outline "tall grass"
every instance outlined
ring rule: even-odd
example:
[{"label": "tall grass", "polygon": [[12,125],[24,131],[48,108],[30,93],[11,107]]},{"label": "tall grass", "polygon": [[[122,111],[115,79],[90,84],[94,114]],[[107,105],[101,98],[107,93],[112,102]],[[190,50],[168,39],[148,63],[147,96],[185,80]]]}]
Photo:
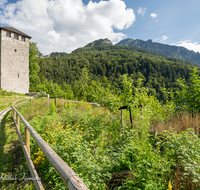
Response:
[{"label": "tall grass", "polygon": [[194,129],[195,133],[195,134],[199,135],[200,119],[200,113],[192,113],[185,111],[181,113],[177,113],[172,116],[168,119],[164,121],[154,121],[151,125],[151,133],[154,134],[157,132],[155,131],[161,132],[165,130],[170,130],[171,128],[179,134],[182,132],[187,130],[191,128]]}]

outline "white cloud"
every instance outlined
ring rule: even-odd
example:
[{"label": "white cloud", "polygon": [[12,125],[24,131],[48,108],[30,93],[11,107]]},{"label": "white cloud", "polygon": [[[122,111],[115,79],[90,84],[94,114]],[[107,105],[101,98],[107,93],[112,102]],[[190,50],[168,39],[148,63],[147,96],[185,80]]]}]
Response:
[{"label": "white cloud", "polygon": [[143,17],[146,11],[146,8],[139,7],[137,11],[140,16],[140,13]]},{"label": "white cloud", "polygon": [[155,13],[151,13],[151,15],[150,16],[155,19],[156,17],[157,19],[157,14]]},{"label": "white cloud", "polygon": [[200,44],[197,42],[192,43],[191,40],[182,40],[184,41],[180,41],[175,44],[171,44],[173,45],[180,46],[187,48],[189,50],[193,50],[195,52],[200,52]]},{"label": "white cloud", "polygon": [[162,38],[161,41],[164,41],[169,38],[165,35],[164,35],[160,38]]},{"label": "white cloud", "polygon": [[48,54],[54,51],[59,51],[70,52],[75,49],[83,46],[90,42],[100,38],[108,38],[115,43],[127,36],[123,33],[114,31],[114,29],[122,30],[130,27],[135,22],[135,15],[132,9],[126,8],[126,4],[121,0],[117,0],[101,1],[98,3],[90,1],[87,6],[83,4],[82,0],[36,0],[32,1],[28,0],[22,0],[15,3],[7,4],[2,12],[0,12],[0,23],[10,25],[33,37],[31,41],[37,42],[41,53]]},{"label": "white cloud", "polygon": [[7,3],[7,0],[0,0],[0,9],[3,9],[4,8],[6,3]]}]

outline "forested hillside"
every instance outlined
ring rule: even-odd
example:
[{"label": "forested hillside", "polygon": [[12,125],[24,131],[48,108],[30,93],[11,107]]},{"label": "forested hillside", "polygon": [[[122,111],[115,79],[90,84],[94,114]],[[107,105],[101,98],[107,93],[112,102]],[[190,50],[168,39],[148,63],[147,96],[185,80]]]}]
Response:
[{"label": "forested hillside", "polygon": [[88,73],[89,81],[93,80],[99,83],[105,87],[104,83],[110,83],[111,89],[115,89],[115,91],[119,91],[121,88],[121,75],[128,74],[132,78],[135,85],[138,78],[143,79],[143,86],[149,88],[149,93],[156,96],[161,101],[166,102],[167,98],[167,94],[161,90],[164,88],[170,88],[175,91],[180,89],[179,85],[176,80],[180,78],[184,79],[189,83],[189,74],[194,66],[193,63],[175,58],[163,56],[153,52],[143,49],[134,47],[116,46],[109,43],[98,43],[92,47],[92,43],[82,48],[77,49],[70,54],[66,54],[60,57],[47,58],[43,59],[39,58],[38,60],[40,68],[39,76],[44,82],[44,79],[54,82],[62,86],[64,84],[73,86],[67,87],[71,89],[80,78],[83,72],[84,67]]}]

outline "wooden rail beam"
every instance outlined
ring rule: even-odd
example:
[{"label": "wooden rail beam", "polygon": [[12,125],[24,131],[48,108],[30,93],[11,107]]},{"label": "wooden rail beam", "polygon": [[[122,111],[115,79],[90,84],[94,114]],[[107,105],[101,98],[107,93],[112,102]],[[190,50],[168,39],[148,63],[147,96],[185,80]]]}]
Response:
[{"label": "wooden rail beam", "polygon": [[14,115],[13,117],[12,115],[13,119],[16,129],[21,145],[25,156],[28,167],[31,174],[31,176],[33,180],[36,190],[44,190],[44,188],[41,182],[41,180],[38,175],[33,163],[31,159],[30,154],[29,154],[27,149],[23,141],[23,139],[20,132],[16,122],[14,118]]},{"label": "wooden rail beam", "polygon": [[25,126],[25,145],[30,156],[30,135],[28,130]]},{"label": "wooden rail beam", "polygon": [[20,119],[18,114],[17,116],[17,125],[20,132]]}]

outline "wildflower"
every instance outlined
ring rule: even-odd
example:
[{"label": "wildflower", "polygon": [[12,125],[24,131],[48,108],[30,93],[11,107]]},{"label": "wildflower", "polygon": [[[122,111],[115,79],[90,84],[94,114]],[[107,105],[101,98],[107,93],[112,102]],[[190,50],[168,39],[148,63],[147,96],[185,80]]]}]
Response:
[{"label": "wildflower", "polygon": [[93,144],[93,141],[91,141],[89,142]]},{"label": "wildflower", "polygon": [[166,190],[172,190],[171,180],[170,180],[168,185],[168,189]]},{"label": "wildflower", "polygon": [[195,119],[198,120],[198,118]]},{"label": "wildflower", "polygon": [[178,122],[181,123],[181,121]]},{"label": "wildflower", "polygon": [[178,115],[177,113],[176,115]]},{"label": "wildflower", "polygon": [[188,123],[189,125],[189,122]]}]

